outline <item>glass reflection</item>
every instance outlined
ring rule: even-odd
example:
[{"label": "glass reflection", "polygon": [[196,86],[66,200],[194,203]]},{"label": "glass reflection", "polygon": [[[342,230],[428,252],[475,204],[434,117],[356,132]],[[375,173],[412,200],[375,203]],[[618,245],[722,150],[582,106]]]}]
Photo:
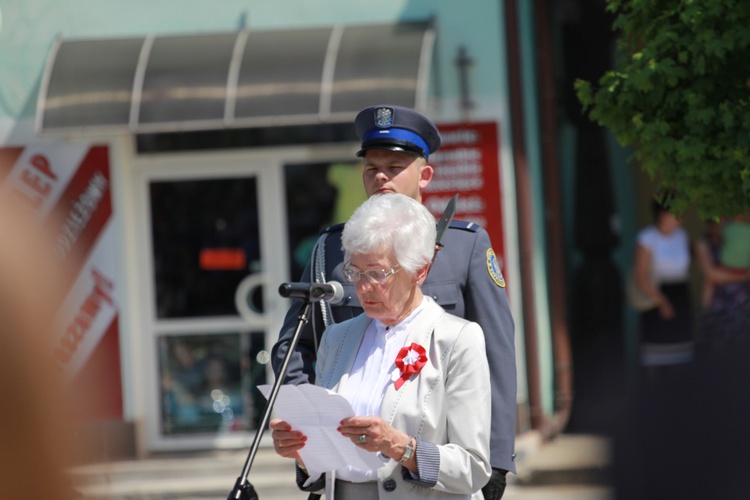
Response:
[{"label": "glass reflection", "polygon": [[255,387],[266,382],[265,367],[268,357],[263,344],[263,333],[248,334],[222,334],[162,337],[159,341],[161,379],[162,427],[164,435],[235,432],[255,429],[261,416],[265,400]]}]

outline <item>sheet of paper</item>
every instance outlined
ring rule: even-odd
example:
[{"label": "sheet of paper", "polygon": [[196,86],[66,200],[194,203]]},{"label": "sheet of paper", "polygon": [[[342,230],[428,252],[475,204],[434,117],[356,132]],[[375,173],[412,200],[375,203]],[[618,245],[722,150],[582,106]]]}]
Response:
[{"label": "sheet of paper", "polygon": [[[292,427],[307,436],[307,441],[299,453],[311,476],[350,465],[362,470],[377,469],[383,465],[383,461],[374,453],[365,451],[340,434],[337,430],[341,419],[355,415],[352,407],[344,397],[327,389],[311,384],[281,385],[273,409],[277,417],[289,423]],[[261,393],[268,399],[272,389],[271,384],[257,386]]]}]

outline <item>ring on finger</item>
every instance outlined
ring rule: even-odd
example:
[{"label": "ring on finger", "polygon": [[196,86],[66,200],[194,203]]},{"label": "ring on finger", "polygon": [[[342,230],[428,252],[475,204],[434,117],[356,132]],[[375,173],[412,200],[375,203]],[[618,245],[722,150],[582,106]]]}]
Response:
[{"label": "ring on finger", "polygon": [[363,434],[358,437],[358,443],[361,444],[366,444],[366,440],[367,438],[365,434]]}]

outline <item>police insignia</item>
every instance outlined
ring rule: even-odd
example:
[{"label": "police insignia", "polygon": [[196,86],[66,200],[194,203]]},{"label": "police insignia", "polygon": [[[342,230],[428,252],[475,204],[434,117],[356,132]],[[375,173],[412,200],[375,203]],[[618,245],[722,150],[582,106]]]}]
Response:
[{"label": "police insignia", "polygon": [[377,127],[382,128],[386,128],[392,126],[393,122],[393,109],[384,107],[378,108],[375,112],[375,123]]},{"label": "police insignia", "polygon": [[486,253],[486,261],[488,272],[491,277],[497,286],[504,288],[506,284],[500,269],[498,259],[492,248],[489,248]]}]

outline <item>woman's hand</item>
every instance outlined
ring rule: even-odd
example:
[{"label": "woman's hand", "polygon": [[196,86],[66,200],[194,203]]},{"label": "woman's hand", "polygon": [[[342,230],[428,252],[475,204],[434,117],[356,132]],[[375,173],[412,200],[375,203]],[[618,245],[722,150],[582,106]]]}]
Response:
[{"label": "woman's hand", "polygon": [[670,319],[674,317],[675,313],[673,308],[669,300],[662,296],[659,301],[659,312],[660,316],[664,319]]},{"label": "woman's hand", "polygon": [[[380,417],[368,416],[354,416],[342,420],[337,430],[359,447],[371,452],[380,452],[397,461],[401,459],[411,439],[409,435],[397,430]],[[416,471],[415,455],[403,465],[410,469],[409,465],[413,465],[413,471]]]},{"label": "woman's hand", "polygon": [[275,419],[270,421],[269,425],[272,431],[272,435],[275,452],[280,456],[294,459],[304,467],[304,465],[300,458],[298,451],[303,448],[307,439],[305,435],[298,431],[293,430],[290,424],[280,419]]}]

